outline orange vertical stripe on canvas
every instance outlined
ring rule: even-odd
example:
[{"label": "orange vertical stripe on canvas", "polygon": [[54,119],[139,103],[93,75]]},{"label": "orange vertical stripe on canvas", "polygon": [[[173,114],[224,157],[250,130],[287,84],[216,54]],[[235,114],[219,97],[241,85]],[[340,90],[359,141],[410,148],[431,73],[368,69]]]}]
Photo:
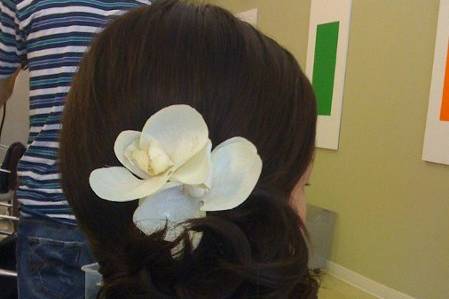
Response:
[{"label": "orange vertical stripe on canvas", "polygon": [[440,116],[440,120],[443,121],[449,121],[449,41],[448,43],[448,50],[446,59],[445,76],[443,86],[443,94],[441,111]]}]

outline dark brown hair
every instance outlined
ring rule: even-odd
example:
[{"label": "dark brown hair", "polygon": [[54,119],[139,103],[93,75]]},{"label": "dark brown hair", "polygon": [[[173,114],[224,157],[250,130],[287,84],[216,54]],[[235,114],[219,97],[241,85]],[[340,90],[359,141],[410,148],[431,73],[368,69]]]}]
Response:
[{"label": "dark brown hair", "polygon": [[[292,55],[277,43],[248,24],[239,20],[226,10],[210,5],[190,4],[175,0],[167,0],[134,10],[114,20],[96,39],[83,60],[74,81],[65,107],[60,155],[64,192],[73,209],[79,224],[88,238],[105,280],[98,298],[316,298],[317,285],[307,269],[308,252],[305,240],[301,232],[302,221],[290,205],[291,192],[311,161],[314,149],[316,118],[316,104],[311,86]],[[187,232],[176,242],[163,241],[163,231],[147,236],[135,227],[131,219],[138,202],[116,203],[100,199],[91,190],[88,180],[91,171],[99,167],[120,165],[113,152],[113,143],[122,130],[140,130],[149,116],[166,106],[183,103],[190,105],[199,111],[207,121],[213,145],[235,136],[244,136],[256,145],[263,161],[263,171],[256,188],[244,204],[230,211],[208,212],[206,218],[189,221],[190,230],[204,232],[197,250],[191,250]],[[169,251],[182,240],[187,244],[181,256],[174,259]]]}]

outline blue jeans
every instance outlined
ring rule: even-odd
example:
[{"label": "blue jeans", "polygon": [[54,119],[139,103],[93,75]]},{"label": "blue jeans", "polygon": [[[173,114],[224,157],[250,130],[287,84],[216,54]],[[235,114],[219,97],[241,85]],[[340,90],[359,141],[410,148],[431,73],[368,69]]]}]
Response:
[{"label": "blue jeans", "polygon": [[30,217],[31,218],[20,217],[17,235],[17,259],[18,287],[19,299],[84,299],[84,273],[80,270],[81,266],[88,264],[93,262],[88,246],[83,235],[76,226],[58,223],[51,219]]}]

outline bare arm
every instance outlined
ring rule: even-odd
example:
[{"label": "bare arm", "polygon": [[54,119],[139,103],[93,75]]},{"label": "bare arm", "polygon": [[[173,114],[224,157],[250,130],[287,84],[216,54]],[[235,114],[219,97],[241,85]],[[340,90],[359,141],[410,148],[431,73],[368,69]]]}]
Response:
[{"label": "bare arm", "polygon": [[20,68],[18,68],[14,74],[13,74],[9,77],[5,79],[0,79],[0,107],[2,107],[7,101],[10,97],[13,91],[13,90],[17,76],[20,70]]}]

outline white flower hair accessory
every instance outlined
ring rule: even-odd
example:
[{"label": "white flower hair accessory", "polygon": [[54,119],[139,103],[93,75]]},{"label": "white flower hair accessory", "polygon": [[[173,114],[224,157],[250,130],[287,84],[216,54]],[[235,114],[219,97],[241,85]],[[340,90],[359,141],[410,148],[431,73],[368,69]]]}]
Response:
[{"label": "white flower hair accessory", "polygon": [[262,170],[262,161],[255,146],[245,138],[235,137],[227,140],[219,145],[211,152],[212,146],[208,136],[208,128],[201,114],[188,105],[173,105],[160,110],[148,119],[141,132],[135,131],[122,131],[114,143],[114,153],[124,167],[111,167],[96,169],[91,173],[89,180],[92,190],[102,199],[117,202],[139,200],[139,204],[133,216],[133,221],[142,232],[149,235],[167,226],[166,240],[174,241],[185,229],[180,224],[190,219],[205,217],[207,211],[217,211],[233,209],[241,204],[249,197],[259,178]]}]

